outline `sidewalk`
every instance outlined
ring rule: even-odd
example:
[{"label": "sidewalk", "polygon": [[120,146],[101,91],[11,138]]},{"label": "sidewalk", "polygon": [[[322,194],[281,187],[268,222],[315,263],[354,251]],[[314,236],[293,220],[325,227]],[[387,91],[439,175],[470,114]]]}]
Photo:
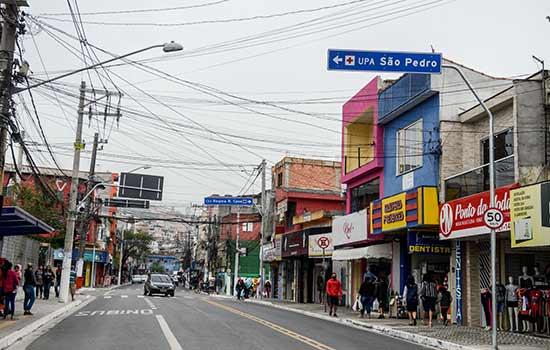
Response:
[{"label": "sidewalk", "polygon": [[[377,319],[378,314],[373,313],[371,319],[361,319],[358,313],[344,307],[338,307],[338,318],[330,317],[324,310],[324,306],[317,304],[299,304],[268,299],[261,300],[249,298],[248,302],[260,304],[295,312],[322,319],[368,330],[420,344],[441,349],[468,350],[491,349],[491,332],[478,327],[452,326],[445,326],[435,323],[432,328],[425,326],[420,321],[418,326],[408,326],[408,320],[400,319]],[[499,349],[544,350],[550,350],[550,337],[542,335],[538,336],[503,331],[498,333]]]},{"label": "sidewalk", "polygon": [[75,296],[75,301],[64,304],[59,302],[54,293],[49,300],[36,300],[34,305],[31,310],[33,314],[32,316],[23,315],[23,301],[16,300],[15,313],[15,320],[10,320],[10,315],[6,320],[0,319],[0,349],[4,349],[13,344],[22,338],[34,332],[44,326],[65,315],[79,306],[92,300],[89,295],[79,295]]}]

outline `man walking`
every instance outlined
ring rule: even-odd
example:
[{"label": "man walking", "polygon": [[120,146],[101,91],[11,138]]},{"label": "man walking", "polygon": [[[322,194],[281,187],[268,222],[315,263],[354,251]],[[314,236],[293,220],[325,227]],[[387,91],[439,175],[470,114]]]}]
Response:
[{"label": "man walking", "polygon": [[342,289],[341,282],[337,278],[336,273],[332,273],[331,278],[327,283],[326,287],[327,299],[329,307],[329,315],[332,316],[337,317],[337,308],[339,301],[343,294]]},{"label": "man walking", "polygon": [[77,274],[75,270],[75,266],[74,265],[71,267],[70,276],[70,292],[72,301],[74,301],[74,298],[76,290],[76,282]]},{"label": "man walking", "polygon": [[24,273],[24,281],[23,288],[25,296],[24,299],[24,315],[32,315],[31,309],[35,301],[35,288],[36,284],[32,266],[32,263],[28,263],[27,268]]},{"label": "man walking", "polygon": [[62,271],[60,267],[61,266],[58,266],[55,272],[55,293],[57,298],[59,298],[60,287],[61,279],[61,275]]}]

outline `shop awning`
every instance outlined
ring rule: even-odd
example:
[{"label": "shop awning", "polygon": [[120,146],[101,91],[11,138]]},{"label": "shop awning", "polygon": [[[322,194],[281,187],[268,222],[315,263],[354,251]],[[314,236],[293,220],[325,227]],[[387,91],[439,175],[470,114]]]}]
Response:
[{"label": "shop awning", "polygon": [[36,218],[21,208],[11,206],[13,207],[3,207],[0,217],[0,236],[26,235],[37,234],[43,234],[52,232],[54,229],[40,220]]},{"label": "shop awning", "polygon": [[392,243],[386,243],[384,244],[376,245],[365,247],[349,249],[335,249],[332,255],[332,260],[356,260],[366,258],[381,258],[392,259]]}]

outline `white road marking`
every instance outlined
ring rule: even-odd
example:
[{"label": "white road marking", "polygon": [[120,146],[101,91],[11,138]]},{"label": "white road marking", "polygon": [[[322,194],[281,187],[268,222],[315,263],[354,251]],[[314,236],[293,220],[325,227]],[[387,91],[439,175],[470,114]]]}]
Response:
[{"label": "white road marking", "polygon": [[151,309],[155,310],[158,308],[147,298],[144,299],[145,301]]},{"label": "white road marking", "polygon": [[138,295],[137,298],[144,298],[146,297],[142,295]]},{"label": "white road marking", "polygon": [[113,297],[109,295],[104,295],[104,299],[109,299]]},{"label": "white road marking", "polygon": [[189,296],[185,296],[182,298],[187,299],[195,299],[193,297]]},{"label": "white road marking", "polygon": [[129,309],[127,310],[104,310],[86,311],[82,311],[78,312],[75,316],[77,317],[102,316],[125,315],[151,315],[155,312],[151,309]]},{"label": "white road marking", "polygon": [[121,295],[121,298],[128,298],[128,295]]},{"label": "white road marking", "polygon": [[170,329],[168,325],[162,315],[156,315],[156,317],[167,341],[169,343],[170,347],[171,350],[183,350],[183,349]]}]

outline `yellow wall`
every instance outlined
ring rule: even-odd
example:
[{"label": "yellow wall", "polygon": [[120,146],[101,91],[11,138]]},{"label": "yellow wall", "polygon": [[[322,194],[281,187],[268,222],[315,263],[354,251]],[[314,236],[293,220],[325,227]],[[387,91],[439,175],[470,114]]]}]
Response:
[{"label": "yellow wall", "polygon": [[[373,122],[372,113],[367,112],[359,117],[353,122],[348,124],[345,128],[344,141],[344,153],[347,159],[347,173],[362,166],[373,160]],[[360,155],[360,165],[358,158]]]}]

